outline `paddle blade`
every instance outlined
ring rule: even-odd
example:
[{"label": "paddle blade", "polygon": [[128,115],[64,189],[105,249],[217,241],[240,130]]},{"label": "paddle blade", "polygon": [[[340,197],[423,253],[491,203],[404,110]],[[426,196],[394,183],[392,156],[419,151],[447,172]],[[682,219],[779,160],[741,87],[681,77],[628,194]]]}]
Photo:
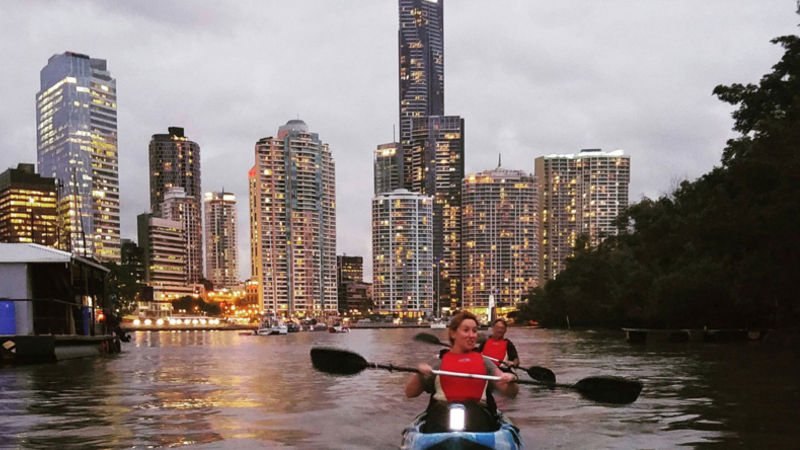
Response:
[{"label": "paddle blade", "polygon": [[310,353],[313,367],[317,370],[327,373],[337,375],[351,375],[359,373],[367,367],[367,362],[364,358],[357,354],[352,352],[337,349],[320,347],[316,347],[311,349]]},{"label": "paddle blade", "polygon": [[594,376],[582,379],[573,386],[580,394],[589,399],[600,402],[620,404],[626,404],[634,402],[638,398],[643,386],[641,382],[614,376]]},{"label": "paddle blade", "polygon": [[449,347],[449,344],[443,343],[438,337],[428,333],[419,333],[415,335],[413,339],[418,342]]},{"label": "paddle blade", "polygon": [[533,366],[525,370],[531,378],[542,383],[547,384],[555,384],[556,380],[556,376],[550,369],[543,367],[537,366]]}]

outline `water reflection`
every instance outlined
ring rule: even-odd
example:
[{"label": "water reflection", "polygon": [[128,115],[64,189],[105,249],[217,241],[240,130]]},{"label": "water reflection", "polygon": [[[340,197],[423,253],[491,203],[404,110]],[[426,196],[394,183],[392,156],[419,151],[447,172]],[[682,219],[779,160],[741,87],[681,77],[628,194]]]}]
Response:
[{"label": "water reflection", "polygon": [[[353,330],[350,334],[296,333],[285,336],[242,336],[235,332],[137,332],[122,355],[0,370],[0,447],[47,448],[171,447],[178,446],[255,448],[272,447],[315,448],[390,448],[398,446],[402,429],[426,406],[427,398],[405,399],[401,392],[408,374],[372,369],[351,377],[334,377],[312,371],[307,351],[320,344],[353,350],[371,361],[410,366],[434,358],[439,348],[413,342],[412,336],[423,329],[403,330]],[[772,352],[758,345],[686,344],[667,346],[628,346],[620,333],[569,332],[512,328],[507,336],[515,342],[524,366],[539,365],[552,368],[561,383],[572,383],[588,375],[613,374],[641,379],[646,385],[638,401],[629,405],[596,404],[571,391],[525,386],[515,400],[498,399],[499,406],[519,425],[528,448],[667,448],[679,446],[788,447],[800,436],[794,424],[800,398],[796,380],[799,366],[795,355]]]}]

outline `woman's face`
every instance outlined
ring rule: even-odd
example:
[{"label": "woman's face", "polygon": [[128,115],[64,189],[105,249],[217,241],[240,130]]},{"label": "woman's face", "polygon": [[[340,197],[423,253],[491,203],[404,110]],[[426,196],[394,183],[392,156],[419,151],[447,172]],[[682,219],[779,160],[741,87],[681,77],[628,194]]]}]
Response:
[{"label": "woman's face", "polygon": [[462,352],[467,352],[472,350],[476,345],[478,333],[478,327],[476,322],[472,319],[467,318],[463,320],[455,331],[450,330],[450,337],[454,340],[453,349]]}]

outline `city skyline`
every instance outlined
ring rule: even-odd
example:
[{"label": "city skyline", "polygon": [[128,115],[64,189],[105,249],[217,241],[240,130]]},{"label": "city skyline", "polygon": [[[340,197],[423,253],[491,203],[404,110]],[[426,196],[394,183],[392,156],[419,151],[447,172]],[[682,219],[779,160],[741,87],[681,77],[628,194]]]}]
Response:
[{"label": "city skyline", "polygon": [[[370,198],[372,194],[372,153],[378,144],[392,141],[391,126],[397,122],[397,1],[378,4],[329,5],[310,1],[299,5],[257,4],[218,5],[174,2],[151,9],[148,5],[111,6],[90,2],[79,3],[80,8],[55,7],[47,4],[12,4],[4,6],[2,49],[10,62],[6,69],[10,79],[2,90],[5,108],[0,113],[0,171],[36,160],[35,95],[38,90],[38,72],[52,55],[71,51],[106,60],[119,89],[118,115],[122,238],[136,238],[136,215],[147,211],[147,144],[153,132],[180,125],[203,148],[204,186],[229,190],[241,198],[247,193],[247,171],[252,164],[253,141],[273,133],[275,127],[298,114],[330,143],[337,166],[338,254],[359,255],[370,261]],[[643,5],[617,2],[579,6],[517,3],[489,7],[479,2],[447,2],[444,9],[447,111],[461,115],[470,124],[466,142],[466,174],[493,168],[497,153],[503,153],[504,167],[532,173],[536,156],[576,152],[583,148],[625,149],[632,162],[630,201],[667,194],[681,179],[693,179],[717,164],[732,124],[729,107],[710,95],[714,85],[735,82],[757,82],[782,52],[768,41],[773,37],[796,32],[793,1],[758,3],[713,2],[698,6],[691,2]],[[263,21],[280,30],[282,16],[314,11],[315,20],[306,38],[277,39],[290,33],[275,32],[262,41],[247,23]],[[248,239],[240,238],[240,278],[249,276]],[[96,23],[91,31],[77,31],[72,23]],[[239,221],[239,235],[247,236],[247,221]],[[238,217],[247,217],[245,201],[239,203]],[[362,19],[360,28],[349,26],[353,19]],[[371,267],[365,264],[365,278],[371,279]]]}]

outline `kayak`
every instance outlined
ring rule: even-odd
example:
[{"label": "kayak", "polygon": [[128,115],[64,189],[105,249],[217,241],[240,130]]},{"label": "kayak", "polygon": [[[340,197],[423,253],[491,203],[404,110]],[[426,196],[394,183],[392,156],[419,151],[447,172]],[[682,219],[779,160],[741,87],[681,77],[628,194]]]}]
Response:
[{"label": "kayak", "polygon": [[403,432],[403,441],[400,449],[416,450],[421,449],[441,450],[448,449],[488,449],[515,450],[524,448],[518,428],[506,417],[498,411],[499,419],[499,429],[495,431],[476,432],[462,431],[454,431],[430,433],[422,432],[427,413],[423,412],[415,418],[413,422]]}]

